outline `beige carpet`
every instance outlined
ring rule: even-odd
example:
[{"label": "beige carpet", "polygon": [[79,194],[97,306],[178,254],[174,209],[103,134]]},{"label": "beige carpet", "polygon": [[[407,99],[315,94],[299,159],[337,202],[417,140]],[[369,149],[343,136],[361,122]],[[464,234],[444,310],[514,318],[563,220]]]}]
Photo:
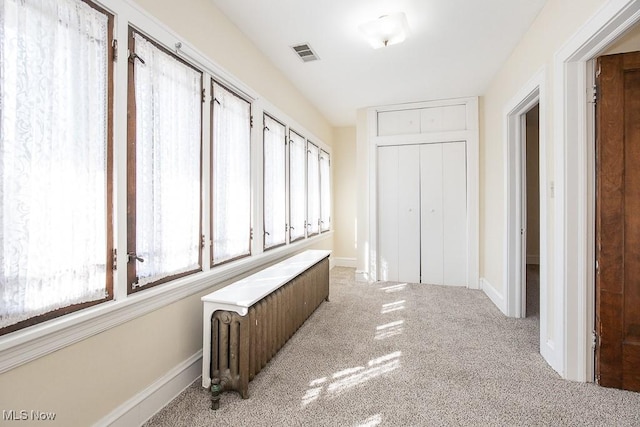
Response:
[{"label": "beige carpet", "polygon": [[314,426],[565,425],[640,426],[640,393],[601,388],[596,385],[564,381],[547,365],[538,353],[538,319],[534,316],[524,319],[506,319],[482,292],[457,288],[397,283],[366,284],[354,282],[354,269],[336,268],[331,271],[331,301],[322,305],[267,366],[250,384],[250,398],[244,401],[235,393],[224,393],[219,411],[210,410],[210,395],[197,381],[148,422],[149,426]]}]

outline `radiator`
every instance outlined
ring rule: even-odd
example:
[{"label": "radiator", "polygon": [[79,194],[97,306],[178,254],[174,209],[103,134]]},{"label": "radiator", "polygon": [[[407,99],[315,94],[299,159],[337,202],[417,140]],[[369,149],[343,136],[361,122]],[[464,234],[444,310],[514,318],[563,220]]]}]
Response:
[{"label": "radiator", "polygon": [[273,357],[322,302],[329,298],[329,261],[326,257],[248,307],[245,313],[228,310],[215,310],[210,318],[210,366],[206,370],[210,373],[213,409],[217,409],[220,393],[224,391],[236,391],[244,398],[248,398],[248,384]]}]

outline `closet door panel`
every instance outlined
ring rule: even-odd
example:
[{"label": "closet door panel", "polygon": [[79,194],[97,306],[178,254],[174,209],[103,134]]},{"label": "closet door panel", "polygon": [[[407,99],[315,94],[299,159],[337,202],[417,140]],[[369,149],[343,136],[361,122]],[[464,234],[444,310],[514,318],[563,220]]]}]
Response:
[{"label": "closet door panel", "polygon": [[377,152],[378,156],[378,203],[378,268],[379,280],[386,281],[398,281],[398,275],[398,184],[398,147],[379,147]]},{"label": "closet door panel", "polygon": [[420,147],[420,170],[421,224],[421,266],[422,272],[421,283],[443,285],[443,243],[444,239],[443,228],[443,181],[442,144],[425,144]]},{"label": "closet door panel", "polygon": [[445,238],[443,246],[444,266],[444,285],[467,286],[467,213],[466,196],[467,192],[466,183],[466,142],[456,142],[443,144],[442,160],[443,170],[443,231]]},{"label": "closet door panel", "polygon": [[420,147],[416,145],[399,146],[398,167],[398,186],[396,190],[398,194],[398,282],[420,283],[420,243],[421,239],[420,230]]}]

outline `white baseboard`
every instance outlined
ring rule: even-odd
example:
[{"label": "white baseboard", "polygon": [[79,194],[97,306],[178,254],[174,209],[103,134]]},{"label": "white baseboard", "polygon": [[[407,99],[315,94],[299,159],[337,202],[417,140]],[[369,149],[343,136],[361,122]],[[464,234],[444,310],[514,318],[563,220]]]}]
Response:
[{"label": "white baseboard", "polygon": [[356,267],[356,259],[354,258],[340,257],[332,257],[334,261],[334,266],[339,267],[357,268]]},{"label": "white baseboard", "polygon": [[503,314],[507,315],[507,306],[506,301],[502,294],[495,289],[485,278],[480,278],[480,288],[489,298],[500,310]]},{"label": "white baseboard", "polygon": [[540,263],[540,256],[538,255],[527,255],[526,259],[526,263],[529,264],[539,265]]},{"label": "white baseboard", "polygon": [[146,388],[121,405],[101,420],[94,426],[128,427],[133,426],[140,426],[163,408],[199,377],[202,373],[202,349],[200,351],[175,367]]},{"label": "white baseboard", "polygon": [[356,270],[355,275],[355,280],[359,282],[369,282],[369,274],[367,273],[369,272]]}]

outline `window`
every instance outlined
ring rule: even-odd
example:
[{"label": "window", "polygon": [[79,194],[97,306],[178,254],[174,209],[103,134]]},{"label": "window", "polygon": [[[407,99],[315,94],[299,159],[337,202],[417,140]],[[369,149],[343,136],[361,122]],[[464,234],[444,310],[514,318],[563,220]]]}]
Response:
[{"label": "window", "polygon": [[330,188],[330,155],[323,150],[320,150],[320,226],[320,232],[324,232],[330,230],[331,201]]},{"label": "window", "polygon": [[305,197],[306,191],[306,170],[305,166],[306,160],[306,139],[295,132],[290,130],[289,157],[289,161],[290,215],[289,229],[290,235],[290,242],[292,242],[305,237],[305,229],[306,225],[305,216],[305,205],[306,201]]},{"label": "window", "polygon": [[[246,95],[241,83],[227,74],[223,84],[216,76],[223,72],[189,48],[188,39],[177,43],[172,32],[126,2],[108,2],[113,15],[90,0],[1,0],[0,9],[0,340],[28,343],[31,352],[42,344],[40,327],[28,328],[64,315],[52,324],[57,337],[44,345],[49,350],[56,347],[52,341],[69,343],[95,332],[116,317],[130,320],[158,302],[162,304],[196,287],[200,291],[232,272],[255,267],[276,256],[283,256],[308,246],[306,238],[329,230],[331,205],[329,154],[281,121],[265,112],[263,133],[252,136],[252,108],[262,111],[272,108],[256,94]],[[218,265],[278,247],[275,253],[217,270]],[[116,20],[129,28],[120,41],[119,58],[114,34]],[[114,138],[114,123],[126,123],[126,138]],[[252,246],[252,232],[263,233],[263,247]],[[115,66],[129,69],[122,79],[115,79]],[[262,138],[263,151],[251,145],[251,137]],[[0,349],[0,363],[14,356]],[[130,295],[165,282],[153,292]],[[263,161],[263,176],[251,175]],[[153,40],[173,41],[166,47]],[[291,242],[299,242],[290,248],[282,247]],[[263,188],[251,187],[262,180]],[[136,25],[144,25],[145,34]]]},{"label": "window", "polygon": [[131,292],[201,270],[201,207],[201,157],[202,73],[160,47],[141,34],[131,29],[129,40],[130,61],[129,66],[129,117],[128,210],[129,214],[128,257],[128,285]]},{"label": "window", "polygon": [[320,196],[319,153],[319,147],[309,141],[307,152],[307,220],[308,236],[319,234],[320,228]]},{"label": "window", "polygon": [[113,67],[110,52],[114,17],[90,3],[76,0],[60,0],[53,2],[38,2],[19,0],[3,0],[0,4],[0,317],[0,334],[5,334],[112,298],[111,252],[112,248],[112,118],[111,113]]},{"label": "window", "polygon": [[251,104],[241,97],[215,82],[212,82],[213,103],[212,116],[212,236],[213,243],[212,260],[213,265],[250,255],[251,223],[251,176],[250,172],[251,158],[250,142],[251,116]]},{"label": "window", "polygon": [[285,126],[269,116],[265,114],[263,136],[264,176],[263,183],[264,187],[263,196],[264,224],[264,249],[286,244],[286,130]]}]

